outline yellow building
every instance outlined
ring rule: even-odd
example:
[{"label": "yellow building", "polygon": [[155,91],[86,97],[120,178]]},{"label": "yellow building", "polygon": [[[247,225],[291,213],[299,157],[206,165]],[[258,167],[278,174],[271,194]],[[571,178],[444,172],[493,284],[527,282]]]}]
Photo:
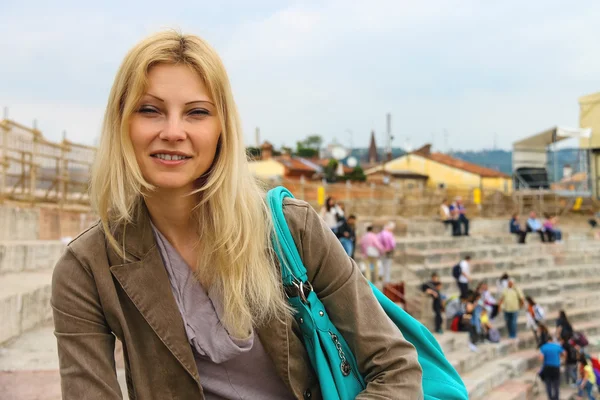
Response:
[{"label": "yellow building", "polygon": [[253,161],[249,162],[249,168],[253,175],[260,178],[268,180],[273,179],[280,179],[284,177],[285,173],[285,166],[276,160],[271,158],[272,159]]},{"label": "yellow building", "polygon": [[510,176],[501,172],[474,164],[440,153],[431,153],[431,145],[428,144],[417,150],[397,158],[377,167],[364,171],[367,176],[374,174],[381,173],[382,170],[390,174],[401,171],[407,171],[428,176],[427,184],[431,187],[440,187],[470,189],[475,188],[499,190],[507,193],[512,190],[512,180]]},{"label": "yellow building", "polygon": [[600,198],[600,92],[592,94],[579,98],[580,112],[580,128],[591,128],[592,132],[590,138],[582,138],[580,141],[580,147],[589,150],[589,164],[591,179],[592,193],[595,198]]}]

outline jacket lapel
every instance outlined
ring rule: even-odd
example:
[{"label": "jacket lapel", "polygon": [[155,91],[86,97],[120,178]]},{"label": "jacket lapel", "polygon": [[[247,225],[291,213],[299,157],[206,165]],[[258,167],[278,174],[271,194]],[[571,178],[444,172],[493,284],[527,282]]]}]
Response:
[{"label": "jacket lapel", "polygon": [[[292,322],[286,321],[274,320],[269,324],[257,330],[258,335],[265,350],[270,357],[274,364],[277,372],[281,379],[289,388],[293,390],[293,386],[290,380],[289,359],[289,333],[287,324]],[[293,393],[297,396],[298,396],[298,393]]]},{"label": "jacket lapel", "polygon": [[199,384],[200,380],[193,354],[184,327],[180,312],[173,296],[168,276],[156,243],[150,222],[150,218],[146,208],[143,204],[138,207],[135,222],[116,228],[115,237],[124,247],[130,260],[126,262],[111,250],[109,257],[111,264],[110,270],[130,299],[155,333],[191,376]]}]

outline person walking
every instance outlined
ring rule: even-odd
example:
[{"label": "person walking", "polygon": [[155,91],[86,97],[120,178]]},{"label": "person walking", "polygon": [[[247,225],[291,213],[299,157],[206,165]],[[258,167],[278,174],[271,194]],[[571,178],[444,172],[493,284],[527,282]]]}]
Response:
[{"label": "person walking", "polygon": [[392,222],[388,222],[383,229],[378,235],[379,240],[383,247],[383,251],[381,261],[382,267],[380,273],[384,284],[391,283],[391,266],[393,262],[394,252],[396,247],[396,243],[395,238],[393,232],[395,228],[395,224]]},{"label": "person walking", "polygon": [[569,340],[565,340],[562,338],[560,338],[560,342],[563,346],[565,358],[565,381],[567,385],[571,384],[576,385],[578,378],[577,366],[579,353],[573,344]]},{"label": "person walking", "polygon": [[348,256],[353,257],[356,241],[355,225],[356,221],[356,216],[350,215],[346,220],[345,218],[338,229],[338,237],[342,245]]},{"label": "person walking", "polygon": [[578,394],[578,399],[595,400],[595,398],[592,393],[593,389],[596,384],[596,377],[592,368],[589,364],[584,354],[579,354],[579,381],[577,382]]},{"label": "person walking", "polygon": [[360,243],[362,253],[367,262],[365,273],[366,278],[373,283],[377,283],[379,276],[379,264],[381,255],[385,252],[385,250],[378,237],[373,231],[373,227],[368,225],[367,230]]},{"label": "person walking", "polygon": [[509,336],[512,340],[517,338],[517,322],[519,310],[524,306],[524,300],[522,292],[516,287],[513,280],[509,279],[507,288],[503,291],[498,304],[499,310],[503,310],[506,324]]},{"label": "person walking", "polygon": [[541,379],[545,382],[548,398],[548,400],[560,400],[559,394],[560,390],[560,373],[561,357],[564,352],[564,350],[560,344],[553,342],[551,339],[540,347],[541,357],[543,361],[543,365],[541,373]]},{"label": "person walking", "polygon": [[336,234],[339,227],[344,216],[344,213],[340,207],[336,203],[335,198],[329,196],[326,200],[325,204],[320,211],[320,215],[323,219],[328,227]]},{"label": "person walking", "polygon": [[433,273],[431,277],[431,281],[427,282],[422,285],[422,291],[432,297],[432,308],[434,315],[435,332],[441,334],[443,333],[442,325],[443,323],[443,319],[442,315],[444,308],[444,301],[442,291],[442,283],[437,273]]},{"label": "person walking", "polygon": [[557,338],[561,338],[565,340],[570,340],[573,336],[573,328],[567,317],[566,313],[563,309],[559,311],[559,316],[556,322],[556,331],[555,335]]},{"label": "person walking", "polygon": [[469,289],[469,283],[471,278],[470,271],[470,264],[471,256],[467,254],[458,264],[453,267],[453,275],[456,280],[460,293],[460,297],[468,297]]},{"label": "person walking", "polygon": [[[63,399],[114,400],[123,399],[115,365],[115,343],[118,338],[125,352],[125,379],[130,399],[321,399],[322,391],[284,289],[274,241],[275,231],[265,192],[251,174],[235,102],[225,67],[215,50],[201,38],[171,30],[149,36],[130,50],[119,68],[108,98],[101,137],[90,181],[90,200],[100,220],[68,244],[52,272],[51,301]],[[322,299],[357,361],[350,373],[365,377],[365,388],[357,397],[423,399],[422,372],[415,349],[402,335],[379,304],[370,287],[333,233],[307,202],[289,198],[284,200],[283,213],[310,280],[310,293]]]}]

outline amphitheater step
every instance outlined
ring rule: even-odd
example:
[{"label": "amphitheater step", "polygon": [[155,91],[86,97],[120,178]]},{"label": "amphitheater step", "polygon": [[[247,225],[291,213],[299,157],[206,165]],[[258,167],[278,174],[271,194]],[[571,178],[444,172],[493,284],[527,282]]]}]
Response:
[{"label": "amphitheater step", "polygon": [[51,293],[51,280],[52,270],[46,271],[23,272],[0,275],[0,321],[0,344],[21,334],[26,331],[35,327],[42,323],[51,319],[50,297]]},{"label": "amphitheater step", "polygon": [[537,350],[527,350],[515,353],[502,358],[499,358],[487,363],[472,371],[463,375],[463,381],[467,388],[469,395],[469,399],[474,400],[487,399],[487,394],[497,387],[517,376],[527,370],[531,368],[538,356]]},{"label": "amphitheater step", "polygon": [[[58,370],[58,363],[57,346],[51,325],[47,324],[27,332],[5,344],[0,349],[0,391],[2,399],[18,399],[61,400],[60,376]],[[117,361],[117,366],[120,366],[117,373],[124,399],[128,399],[124,371],[122,367],[122,362]]]},{"label": "amphitheater step", "polygon": [[56,262],[64,250],[65,244],[60,241],[50,241],[32,240],[30,241],[8,241],[0,242],[0,275],[22,271],[27,271],[49,269],[53,268]]},{"label": "amphitheater step", "polygon": [[[572,289],[583,290],[585,286],[593,286],[600,276],[600,265],[592,264],[565,266],[552,266],[544,265],[542,259],[531,258],[528,268],[506,269],[482,273],[476,273],[472,274],[473,290],[480,281],[488,283],[491,293],[497,293],[496,282],[502,273],[507,272],[520,288],[528,295],[536,297],[557,294],[563,289],[568,290]],[[441,280],[443,285],[442,289],[445,293],[453,295],[459,292],[453,277],[444,276]],[[429,277],[430,273],[419,280],[411,280],[406,282],[406,286],[418,290]]]}]

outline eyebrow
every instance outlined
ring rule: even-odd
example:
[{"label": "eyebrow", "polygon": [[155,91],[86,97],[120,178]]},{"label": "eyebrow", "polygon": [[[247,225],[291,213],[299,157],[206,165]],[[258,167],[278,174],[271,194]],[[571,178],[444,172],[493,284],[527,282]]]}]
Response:
[{"label": "eyebrow", "polygon": [[[207,103],[212,105],[215,106],[211,101],[205,100],[193,100],[195,101],[191,101],[184,104],[187,105],[188,105],[196,103]],[[164,103],[165,101],[161,98],[157,96],[150,93],[147,93],[145,94],[154,98],[159,101]]]}]

